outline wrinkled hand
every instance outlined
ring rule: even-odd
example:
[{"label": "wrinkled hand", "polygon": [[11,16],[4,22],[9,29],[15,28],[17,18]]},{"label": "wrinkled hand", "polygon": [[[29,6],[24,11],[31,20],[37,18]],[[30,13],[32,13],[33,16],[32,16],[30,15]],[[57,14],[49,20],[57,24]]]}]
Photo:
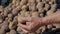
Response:
[{"label": "wrinkled hand", "polygon": [[[42,26],[41,22],[42,24],[42,19],[38,17],[32,18],[34,17],[21,17],[23,18],[18,18],[19,22],[21,22],[19,25],[22,30],[27,33],[27,32],[31,33],[29,32],[34,32],[35,31],[41,26]],[[27,22],[31,22],[29,26],[23,24],[21,23],[26,23]]]}]

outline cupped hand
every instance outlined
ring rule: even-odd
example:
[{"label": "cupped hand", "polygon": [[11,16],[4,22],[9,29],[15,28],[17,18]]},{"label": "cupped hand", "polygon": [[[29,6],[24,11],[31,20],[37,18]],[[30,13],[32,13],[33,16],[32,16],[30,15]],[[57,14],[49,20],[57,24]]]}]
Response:
[{"label": "cupped hand", "polygon": [[[41,25],[42,27],[42,18],[36,17],[20,17],[22,18],[18,18],[19,23],[20,21],[19,25],[22,30],[27,33],[33,32],[37,30]],[[25,22],[31,22],[29,26],[23,24],[23,23],[27,23]]]}]

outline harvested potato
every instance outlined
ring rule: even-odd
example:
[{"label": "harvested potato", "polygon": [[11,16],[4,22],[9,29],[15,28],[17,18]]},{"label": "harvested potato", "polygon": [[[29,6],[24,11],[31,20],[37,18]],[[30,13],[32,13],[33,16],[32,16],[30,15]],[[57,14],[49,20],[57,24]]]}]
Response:
[{"label": "harvested potato", "polygon": [[32,12],[32,17],[38,17],[39,15],[39,13],[37,12]]},{"label": "harvested potato", "polygon": [[13,16],[13,14],[8,14],[8,18],[12,18]]},{"label": "harvested potato", "polygon": [[3,12],[4,10],[3,6],[0,6],[0,12]]},{"label": "harvested potato", "polygon": [[11,30],[16,29],[16,25],[17,27],[16,23],[11,22],[9,25],[9,29]]},{"label": "harvested potato", "polygon": [[8,34],[10,34],[10,32],[5,33]]},{"label": "harvested potato", "polygon": [[29,8],[29,10],[35,11],[36,10],[36,6],[34,5],[36,5],[34,0],[28,0]]},{"label": "harvested potato", "polygon": [[60,24],[54,24],[52,25],[57,27],[55,28],[60,28]]},{"label": "harvested potato", "polygon": [[25,12],[25,17],[31,17],[31,16],[30,12]]},{"label": "harvested potato", "polygon": [[43,3],[41,2],[39,2],[36,7],[41,14],[43,7]]},{"label": "harvested potato", "polygon": [[16,34],[18,33],[14,30],[12,30],[11,29],[10,34]]},{"label": "harvested potato", "polygon": [[54,26],[52,25],[47,25],[47,28],[50,29]]},{"label": "harvested potato", "polygon": [[48,12],[47,10],[47,15],[50,15],[54,13],[54,11],[53,10],[49,10]]},{"label": "harvested potato", "polygon": [[27,5],[23,5],[22,8],[22,10],[27,10]]},{"label": "harvested potato", "polygon": [[47,10],[51,7],[50,6],[49,4],[45,4],[44,10],[49,11]]},{"label": "harvested potato", "polygon": [[36,32],[38,34],[42,34],[40,33],[45,31],[45,26],[43,26],[39,28]]}]

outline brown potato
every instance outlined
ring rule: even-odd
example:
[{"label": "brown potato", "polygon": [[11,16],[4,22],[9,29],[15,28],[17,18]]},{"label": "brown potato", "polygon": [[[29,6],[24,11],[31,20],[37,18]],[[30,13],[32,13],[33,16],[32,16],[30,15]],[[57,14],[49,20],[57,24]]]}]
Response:
[{"label": "brown potato", "polygon": [[8,14],[8,18],[12,18],[13,16],[13,14]]},{"label": "brown potato", "polygon": [[0,12],[3,12],[4,10],[3,6],[0,6]]},{"label": "brown potato", "polygon": [[25,17],[31,17],[31,16],[30,12],[25,12]]},{"label": "brown potato", "polygon": [[10,32],[5,33],[8,34],[10,34]]},{"label": "brown potato", "polygon": [[10,30],[16,29],[17,26],[16,23],[12,22],[10,22],[9,27]]},{"label": "brown potato", "polygon": [[16,34],[18,33],[14,30],[12,30],[11,29],[10,34]]},{"label": "brown potato", "polygon": [[38,17],[39,15],[39,13],[37,12],[32,12],[32,17]]}]

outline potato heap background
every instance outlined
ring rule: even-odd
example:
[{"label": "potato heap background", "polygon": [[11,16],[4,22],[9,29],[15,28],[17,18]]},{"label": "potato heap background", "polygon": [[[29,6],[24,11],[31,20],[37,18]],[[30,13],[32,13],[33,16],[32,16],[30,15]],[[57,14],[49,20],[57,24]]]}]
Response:
[{"label": "potato heap background", "polygon": [[[12,0],[12,2],[4,3],[0,3],[1,4],[0,7],[0,34],[27,34],[21,30],[19,24],[20,22],[19,21],[20,19],[18,18],[25,17],[38,17],[42,18],[43,17],[48,16],[56,12],[56,11],[60,11],[60,9],[57,8],[57,5],[56,0]],[[52,25],[47,25],[40,27],[36,32],[28,33],[31,34],[43,34],[41,33],[49,29],[54,30],[60,28],[60,24],[50,24]],[[30,23],[31,22],[26,22],[27,27]],[[5,0],[1,2],[7,1]],[[8,5],[8,3],[9,3],[9,4]],[[5,5],[5,6],[4,7],[4,5]],[[6,5],[7,5],[7,6],[6,7]]]}]

